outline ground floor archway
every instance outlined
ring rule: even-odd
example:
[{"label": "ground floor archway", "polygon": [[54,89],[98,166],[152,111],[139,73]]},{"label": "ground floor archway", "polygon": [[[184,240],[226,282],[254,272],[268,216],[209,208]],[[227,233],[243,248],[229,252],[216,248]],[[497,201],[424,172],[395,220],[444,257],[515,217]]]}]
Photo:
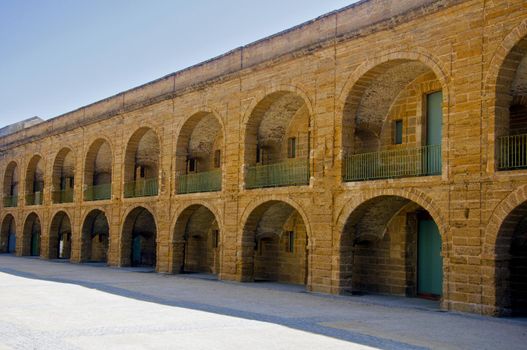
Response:
[{"label": "ground floor archway", "polygon": [[143,207],[137,207],[128,214],[124,222],[121,239],[121,266],[133,266],[156,267],[156,245],[157,227],[155,219],[152,213],[147,209]]},{"label": "ground floor archway", "polygon": [[176,222],[174,229],[174,234],[173,271],[181,273],[189,272],[215,274],[220,273],[220,231],[218,221],[216,217],[212,211],[203,205],[196,204],[190,206],[181,212]]},{"label": "ground floor archway", "polygon": [[36,213],[32,213],[28,215],[24,224],[23,237],[23,242],[22,255],[29,256],[40,256],[41,246],[41,223],[40,219]]},{"label": "ground floor archway", "polygon": [[70,259],[71,255],[71,241],[72,235],[71,222],[69,217],[67,213],[62,210],[55,215],[53,219],[50,227],[49,238],[49,247],[50,251],[49,256],[50,259]]},{"label": "ground floor archway", "polygon": [[368,200],[356,207],[348,217],[342,233],[340,249],[340,282],[342,291],[354,293],[374,293],[440,299],[443,294],[443,273],[442,240],[438,225],[428,211],[418,204],[404,197],[383,195]]},{"label": "ground floor archway", "polygon": [[527,202],[524,202],[513,209],[501,223],[495,245],[495,273],[496,301],[498,312],[503,315],[520,316],[527,316]]},{"label": "ground floor archway", "polygon": [[241,275],[243,281],[271,281],[303,285],[307,285],[308,269],[308,238],[306,226],[300,213],[291,205],[283,201],[274,200],[263,203],[251,211],[244,225],[242,240],[242,268]]},{"label": "ground floor archway", "polygon": [[94,209],[86,217],[82,226],[81,249],[81,262],[107,262],[108,258],[109,238],[109,226],[107,218],[104,212],[98,209]]},{"label": "ground floor archway", "polygon": [[0,231],[0,253],[7,253],[14,254],[16,251],[16,226],[14,217],[10,213],[4,217]]}]

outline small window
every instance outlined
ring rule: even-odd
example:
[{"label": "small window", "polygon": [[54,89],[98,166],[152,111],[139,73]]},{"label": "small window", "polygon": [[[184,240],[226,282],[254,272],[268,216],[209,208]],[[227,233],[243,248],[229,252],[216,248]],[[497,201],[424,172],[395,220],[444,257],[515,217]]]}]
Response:
[{"label": "small window", "polygon": [[145,168],[146,167],[142,166],[140,168],[140,178],[145,178]]},{"label": "small window", "polygon": [[402,144],[403,142],[403,121],[401,120],[396,120],[394,124],[394,144]]},{"label": "small window", "polygon": [[288,158],[296,158],[296,138],[292,137],[290,138],[288,138]]},{"label": "small window", "polygon": [[214,153],[214,167],[216,168],[220,168],[221,164],[221,150],[215,150]]},{"label": "small window", "polygon": [[219,242],[219,230],[213,230],[212,233],[212,244],[213,248],[218,248]]},{"label": "small window", "polygon": [[197,159],[193,158],[191,158],[187,160],[187,171],[188,173],[192,173],[196,172],[197,166]]},{"label": "small window", "polygon": [[294,252],[294,231],[288,231],[287,234],[288,239],[287,252],[292,253]]}]

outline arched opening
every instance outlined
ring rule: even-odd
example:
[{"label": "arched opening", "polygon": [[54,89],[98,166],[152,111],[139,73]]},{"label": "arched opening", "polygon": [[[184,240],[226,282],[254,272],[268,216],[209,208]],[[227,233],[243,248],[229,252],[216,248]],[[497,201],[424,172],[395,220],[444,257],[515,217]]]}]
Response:
[{"label": "arched opening", "polygon": [[506,57],[500,69],[496,86],[495,125],[495,134],[497,138],[496,157],[498,170],[504,170],[523,169],[527,168],[527,37],[516,44]]},{"label": "arched opening", "polygon": [[201,112],[195,114],[186,121],[181,130],[177,138],[176,160],[177,192],[179,194],[189,193],[221,191],[223,148],[223,132],[221,124],[215,115],[210,112]]},{"label": "arched opening", "polygon": [[31,213],[26,219],[24,226],[23,237],[22,255],[27,256],[40,256],[41,246],[41,223],[39,218],[37,214]]},{"label": "arched opening", "polygon": [[69,203],[73,202],[75,179],[75,161],[73,152],[68,148],[63,148],[58,154],[55,160],[53,167],[52,183],[53,187],[52,194],[52,199],[53,203]]},{"label": "arched opening", "polygon": [[156,244],[157,228],[155,220],[152,214],[145,208],[141,207],[137,207],[128,214],[124,222],[121,240],[121,266],[152,267],[156,267]]},{"label": "arched opening", "polygon": [[44,163],[42,159],[39,155],[34,155],[31,159],[28,165],[26,176],[26,186],[25,190],[26,196],[26,205],[39,205],[43,204],[44,178]]},{"label": "arched opening", "polygon": [[309,161],[311,138],[311,118],[308,106],[303,98],[291,92],[281,91],[270,94],[256,105],[247,122],[245,133],[245,164],[246,168],[245,185],[246,189],[268,187],[304,185],[309,184],[310,174]]},{"label": "arched opening", "polygon": [[307,246],[308,242],[306,226],[299,212],[289,204],[279,201],[270,201],[262,204],[252,211],[244,225],[242,247],[242,281],[270,281],[303,285],[307,284],[308,252]]},{"label": "arched opening", "polygon": [[173,271],[182,273],[187,272],[217,274],[220,272],[220,232],[218,222],[214,214],[206,207],[202,205],[192,205],[184,210],[178,218],[174,230],[174,243],[173,265],[174,263]]},{"label": "arched opening", "polygon": [[141,128],[133,134],[128,143],[125,156],[124,171],[124,194],[125,198],[152,196],[158,195],[159,157],[160,151],[158,138],[155,132],[149,128]]},{"label": "arched opening", "polygon": [[502,315],[523,316],[527,316],[527,206],[527,202],[525,202],[513,209],[501,224],[495,246],[495,270],[496,301],[498,310]]},{"label": "arched opening", "polygon": [[9,214],[4,217],[1,228],[0,235],[0,253],[5,253],[14,254],[16,251],[16,228],[15,221],[14,217],[10,214]]},{"label": "arched opening", "polygon": [[81,251],[81,262],[102,262],[106,263],[108,259],[109,237],[109,226],[107,218],[104,212],[98,209],[94,209],[85,218],[82,228]]},{"label": "arched opening", "polygon": [[407,296],[412,297],[416,296],[439,300],[443,293],[443,267],[441,235],[438,226],[428,211],[413,201],[399,196],[379,196],[364,202],[355,209],[347,219],[341,238],[340,255],[340,284],[342,292],[359,293],[374,293]]},{"label": "arched opening", "polygon": [[5,172],[4,179],[4,185],[3,192],[4,198],[3,203],[4,207],[18,207],[18,197],[19,187],[18,189],[19,181],[19,173],[17,163],[13,161],[8,164]]},{"label": "arched opening", "polygon": [[84,200],[89,201],[105,200],[111,198],[112,188],[112,153],[109,143],[103,139],[97,139],[90,147],[86,156],[84,176]]},{"label": "arched opening", "polygon": [[49,234],[49,259],[69,259],[71,255],[71,248],[72,236],[71,223],[68,215],[63,211],[59,211],[54,217],[51,223]]},{"label": "arched opening", "polygon": [[355,181],[412,176],[441,175],[441,148],[444,102],[441,83],[431,68],[419,61],[398,59],[379,64],[365,72],[354,84],[346,99],[343,112],[342,145],[344,153],[343,176],[344,181]]}]

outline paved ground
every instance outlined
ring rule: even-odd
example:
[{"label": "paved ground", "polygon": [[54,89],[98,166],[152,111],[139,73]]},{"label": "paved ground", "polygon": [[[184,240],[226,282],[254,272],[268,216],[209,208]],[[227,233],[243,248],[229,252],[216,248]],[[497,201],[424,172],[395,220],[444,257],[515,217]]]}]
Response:
[{"label": "paved ground", "polygon": [[82,265],[0,255],[0,349],[247,349],[352,349],[361,348],[404,349],[435,348],[440,349],[525,349],[527,342],[527,319],[503,319],[439,312],[433,303],[414,299],[372,296],[344,297],[304,293],[299,287],[265,283],[246,284],[216,281],[196,276],[169,276],[131,269],[117,269],[94,265]]}]

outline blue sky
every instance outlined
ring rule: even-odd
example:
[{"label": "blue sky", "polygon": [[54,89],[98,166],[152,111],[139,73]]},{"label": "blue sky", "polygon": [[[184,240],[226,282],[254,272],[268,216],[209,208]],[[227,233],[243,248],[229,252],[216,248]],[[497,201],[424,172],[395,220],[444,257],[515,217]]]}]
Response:
[{"label": "blue sky", "polygon": [[259,1],[227,0],[149,0],[0,0],[0,127],[34,116],[48,119],[184,68],[347,5],[357,1],[349,0],[272,0]]}]

